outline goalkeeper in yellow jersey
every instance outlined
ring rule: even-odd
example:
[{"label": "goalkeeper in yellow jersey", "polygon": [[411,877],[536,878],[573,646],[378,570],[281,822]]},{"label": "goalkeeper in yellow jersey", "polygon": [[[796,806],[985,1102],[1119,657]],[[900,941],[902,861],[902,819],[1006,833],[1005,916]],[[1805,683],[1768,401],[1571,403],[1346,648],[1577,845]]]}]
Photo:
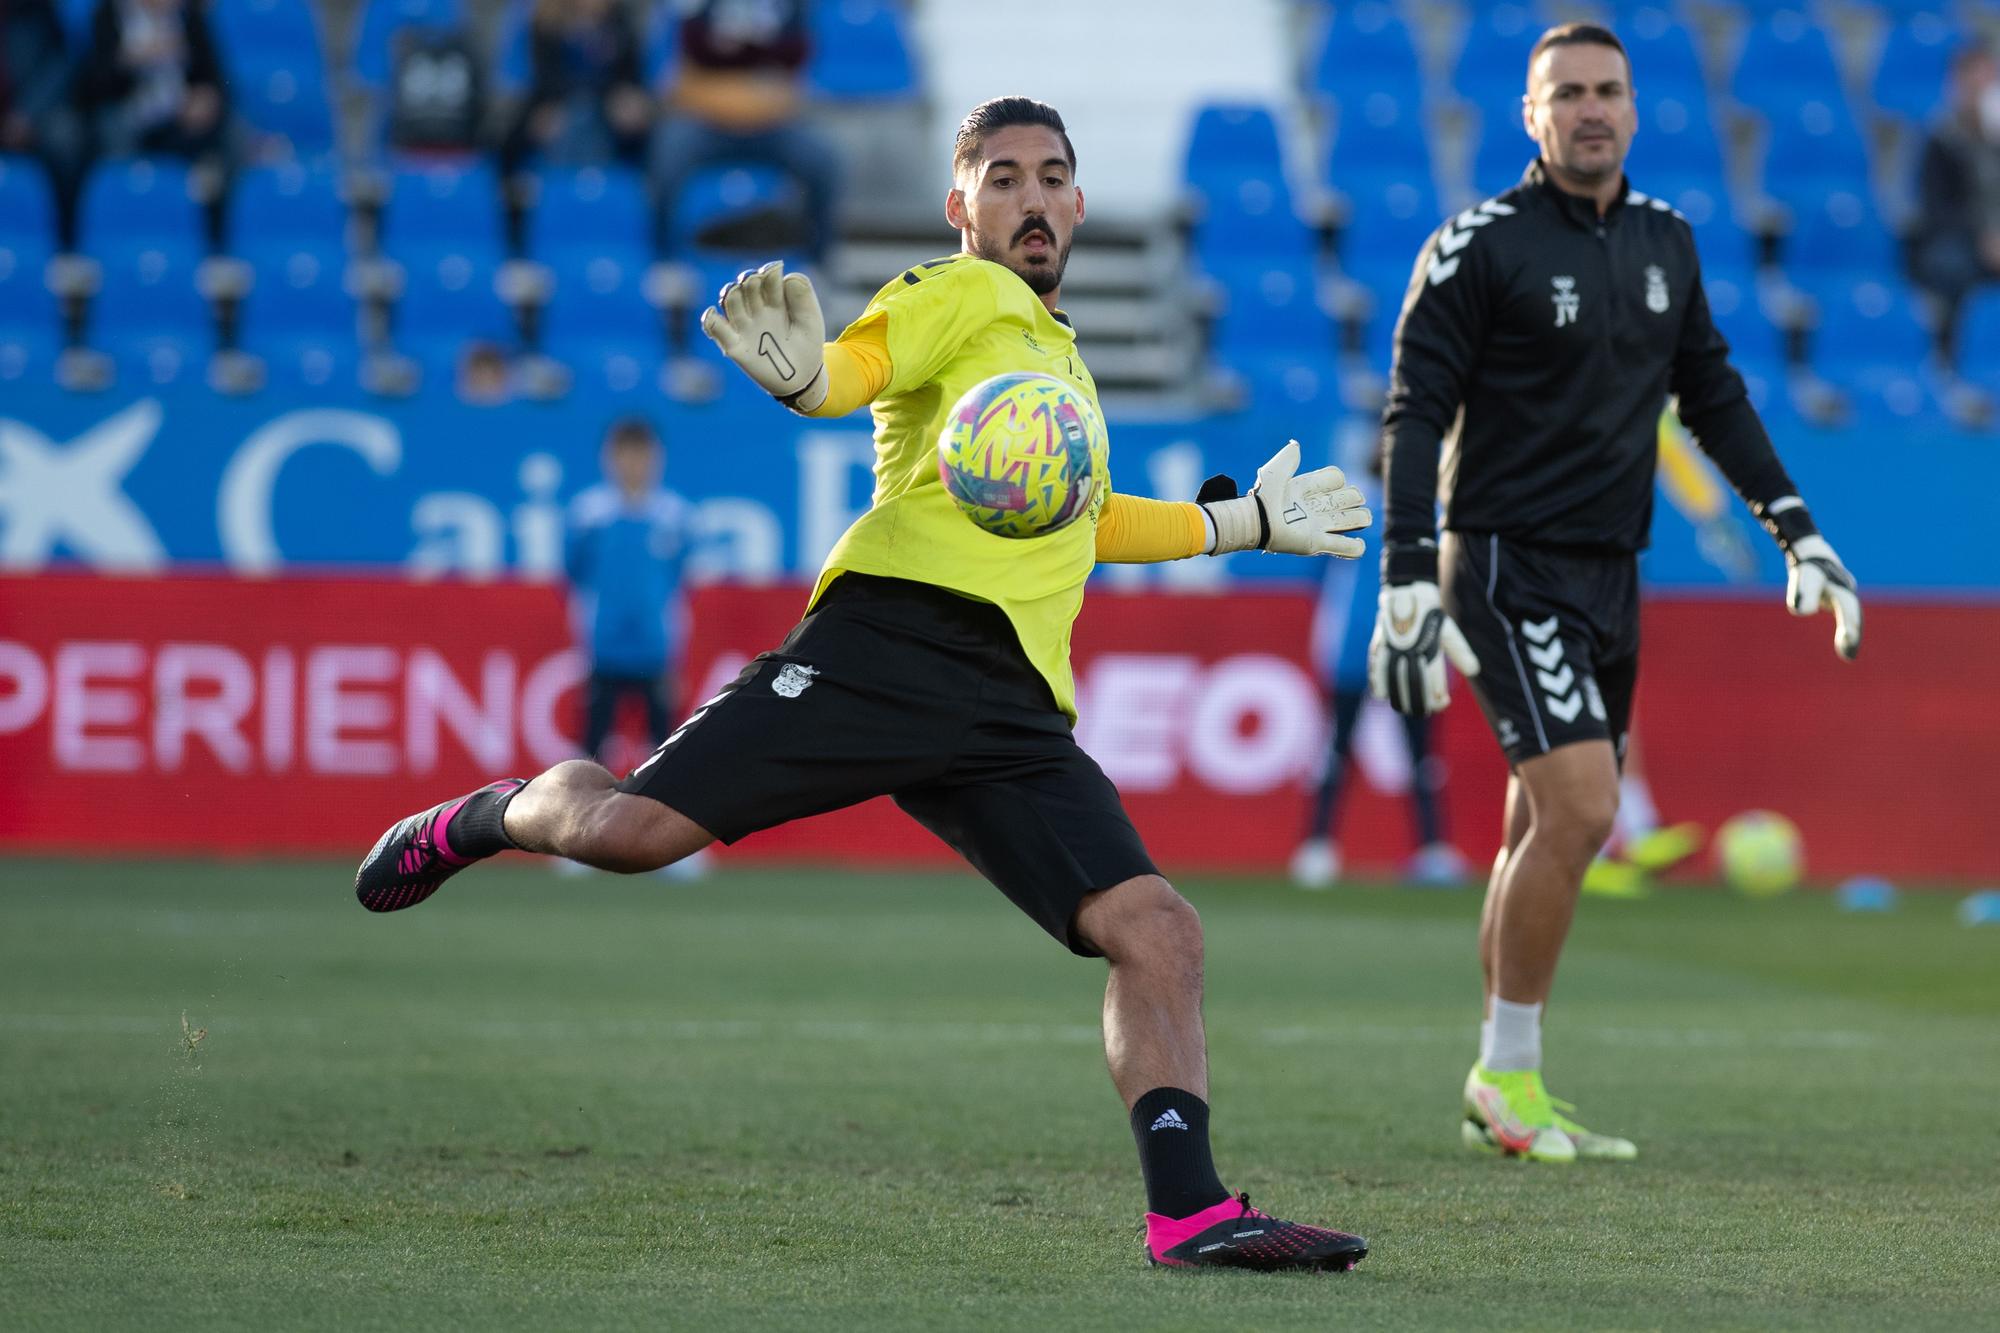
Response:
[{"label": "goalkeeper in yellow jersey", "polygon": [[1111,1076],[1128,1109],[1147,1192],[1146,1256],[1156,1264],[1274,1269],[1348,1269],[1368,1252],[1360,1237],[1270,1217],[1225,1189],[1210,1158],[1202,1001],[1203,933],[1195,911],[1156,870],[1108,778],[1075,743],[1069,636],[1096,561],[1150,562],[1250,549],[1356,558],[1370,513],[1335,467],[1299,474],[1295,442],[1263,466],[1249,495],[1215,478],[1195,504],[1107,495],[1085,521],[1028,542],[984,533],[959,511],[938,480],[935,444],[948,413],[965,390],[1001,372],[1055,374],[1095,401],[1095,389],[1057,299],[1074,232],[1085,213],[1072,144],[1055,110],[1025,98],[1000,98],[974,108],[958,132],[945,216],[963,237],[962,253],[912,267],[886,285],[856,322],[829,344],[810,280],[771,264],[728,284],[702,326],[732,360],[795,413],[832,418],[872,404],[876,446],[874,501],[830,552],[804,618],[777,650],[761,655],[622,781],[595,763],[571,760],[525,783],[510,778],[402,820],[386,833],[357,872],[357,896],[378,912],[415,905],[465,865],[511,847],[554,854],[613,871],[648,871],[757,830],[886,795],[958,852],[1059,943],[1110,966],[1102,1023]]}]

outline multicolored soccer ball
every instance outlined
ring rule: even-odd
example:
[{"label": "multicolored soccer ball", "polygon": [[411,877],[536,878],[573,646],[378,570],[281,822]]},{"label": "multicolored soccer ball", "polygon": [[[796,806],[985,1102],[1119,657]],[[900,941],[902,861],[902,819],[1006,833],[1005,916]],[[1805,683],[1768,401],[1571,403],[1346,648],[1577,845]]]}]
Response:
[{"label": "multicolored soccer ball", "polygon": [[1768,897],[1783,893],[1798,885],[1804,867],[1801,834],[1792,822],[1776,812],[1756,810],[1734,815],[1719,828],[1712,844],[1718,867],[1727,884],[1749,897]]},{"label": "multicolored soccer ball", "polygon": [[1018,539],[1046,536],[1068,526],[1087,511],[1108,474],[1108,436],[1095,406],[1074,386],[1049,374],[1023,372],[998,375],[969,389],[956,403],[937,442],[940,481],[962,511],[980,528],[999,537]]}]

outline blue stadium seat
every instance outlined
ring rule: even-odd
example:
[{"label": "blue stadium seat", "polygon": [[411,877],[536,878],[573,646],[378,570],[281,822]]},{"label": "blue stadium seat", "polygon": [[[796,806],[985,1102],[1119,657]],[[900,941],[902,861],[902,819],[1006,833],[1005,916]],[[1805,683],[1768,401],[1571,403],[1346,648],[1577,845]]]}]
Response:
[{"label": "blue stadium seat", "polygon": [[1198,207],[1195,243],[1199,255],[1245,251],[1299,258],[1311,253],[1311,234],[1297,214],[1286,174],[1284,153],[1276,120],[1265,106],[1250,104],[1205,105],[1198,114],[1190,134],[1184,177]]},{"label": "blue stadium seat", "polygon": [[62,349],[62,342],[52,326],[22,325],[0,322],[0,384],[45,383],[52,378],[56,362]]},{"label": "blue stadium seat", "polygon": [[1227,361],[1237,356],[1282,353],[1306,357],[1329,356],[1333,350],[1331,321],[1318,303],[1317,276],[1310,264],[1289,260],[1270,261],[1244,257],[1206,259],[1203,269],[1221,285],[1227,297],[1216,333],[1216,351]]},{"label": "blue stadium seat", "polygon": [[[0,346],[16,349],[3,355],[19,360],[26,357],[46,339],[55,339],[61,330],[60,305],[45,283],[46,268],[53,251],[52,238],[46,225],[33,226],[34,213],[24,205],[17,214],[17,196],[5,188],[4,176],[0,176]],[[16,223],[29,222],[29,226],[15,231]]]},{"label": "blue stadium seat", "polygon": [[1930,338],[1907,291],[1901,286],[1873,280],[1839,282],[1808,287],[1820,305],[1820,319],[1813,343],[1813,369],[1869,406],[1880,404],[1894,415],[1910,415],[1924,406],[1920,371],[1931,354]]},{"label": "blue stadium seat", "polygon": [[809,86],[819,97],[840,100],[876,100],[909,97],[917,92],[917,80],[901,4],[891,0],[820,0],[811,10],[813,49],[806,73]]},{"label": "blue stadium seat", "polygon": [[1483,197],[1496,195],[1519,182],[1528,164],[1537,158],[1537,145],[1526,135],[1518,112],[1504,106],[1483,112],[1482,129],[1473,164],[1473,185],[1476,193]]},{"label": "blue stadium seat", "polygon": [[1892,17],[1880,59],[1871,82],[1871,98],[1881,110],[1911,120],[1926,120],[1941,102],[1950,56],[1965,41],[1964,34],[1941,12],[1922,10]]},{"label": "blue stadium seat", "polygon": [[1420,98],[1402,97],[1380,90],[1341,99],[1328,163],[1331,184],[1339,190],[1346,175],[1375,175],[1387,171],[1420,174],[1428,178],[1432,171],[1429,134],[1423,118]]},{"label": "blue stadium seat", "polygon": [[1352,103],[1383,94],[1414,109],[1422,96],[1423,79],[1410,33],[1392,6],[1379,0],[1365,0],[1360,4],[1335,6],[1327,23],[1309,80],[1311,90],[1334,98],[1345,117],[1352,114]]},{"label": "blue stadium seat", "polygon": [[620,168],[586,168],[574,170],[545,169],[539,173],[539,193],[529,220],[527,248],[530,257],[562,267],[573,257],[605,252],[615,254],[650,244],[653,228],[651,208],[643,183],[635,172]]},{"label": "blue stadium seat", "polygon": [[1864,192],[1870,188],[1867,150],[1842,96],[1832,100],[1810,97],[1766,111],[1769,129],[1763,167],[1764,192],[1791,206],[1837,190]]},{"label": "blue stadium seat", "polygon": [[119,252],[104,260],[102,284],[91,306],[89,344],[114,358],[122,378],[164,386],[201,371],[214,347],[214,323],[208,306],[195,289],[195,253],[153,249]]},{"label": "blue stadium seat", "polygon": [[364,84],[379,88],[388,82],[394,33],[404,26],[457,27],[465,20],[460,0],[366,0],[354,49],[353,62],[354,73]]},{"label": "blue stadium seat", "polygon": [[[1705,75],[1689,29],[1677,17],[1670,6],[1655,1],[1622,7],[1614,16],[1617,31],[1632,61],[1634,82],[1643,99],[1663,96],[1689,100],[1707,95]],[[1642,118],[1642,131],[1647,122]]]},{"label": "blue stadium seat", "polygon": [[1452,77],[1452,89],[1488,116],[1517,107],[1525,90],[1528,55],[1543,28],[1529,7],[1514,2],[1477,7]]},{"label": "blue stadium seat", "polygon": [[511,93],[523,92],[532,79],[532,52],[531,19],[534,0],[509,0],[497,23],[497,33],[493,45],[494,55],[491,70],[494,82],[500,90]]},{"label": "blue stadium seat", "polygon": [[667,244],[674,254],[684,256],[700,250],[698,242],[703,232],[728,220],[761,211],[778,209],[798,211],[801,195],[795,182],[785,173],[765,166],[739,165],[695,172],[670,208],[666,224]]},{"label": "blue stadium seat", "polygon": [[1719,265],[1712,270],[1704,263],[1704,292],[1714,322],[1730,346],[1732,359],[1745,376],[1771,380],[1779,377],[1783,361],[1782,337],[1760,309],[1754,283],[1748,269],[1734,270]]},{"label": "blue stadium seat", "polygon": [[347,214],[333,170],[289,164],[248,169],[239,176],[229,196],[228,252],[243,258],[310,249],[338,254],[345,246]]},{"label": "blue stadium seat", "polygon": [[190,192],[187,165],[175,159],[142,158],[102,164],[89,176],[80,200],[79,249],[107,262],[147,250],[160,250],[178,259],[198,254],[204,248],[200,209]]},{"label": "blue stadium seat", "polygon": [[1733,94],[1740,103],[1767,114],[1808,101],[1838,102],[1844,99],[1838,68],[1825,33],[1803,10],[1786,8],[1757,17],[1749,26],[1731,85]]},{"label": "blue stadium seat", "polygon": [[44,252],[52,246],[54,238],[53,194],[45,172],[38,162],[25,156],[0,155],[0,249],[12,249],[37,244]]},{"label": "blue stadium seat", "polygon": [[638,248],[587,255],[576,253],[555,268],[555,292],[543,318],[541,351],[575,368],[581,378],[602,379],[603,363],[620,357],[655,372],[666,352],[663,316],[644,299],[643,286],[651,255]]},{"label": "blue stadium seat", "polygon": [[359,356],[355,305],[343,284],[344,251],[298,245],[286,252],[268,249],[253,261],[254,287],[241,308],[237,346],[264,359],[271,385],[293,388],[321,388],[350,379]]},{"label": "blue stadium seat", "polygon": [[255,130],[284,138],[297,155],[311,157],[326,154],[333,148],[333,124],[326,84],[328,75],[314,15],[316,7],[293,0],[212,0],[209,13],[229,76],[236,109]]},{"label": "blue stadium seat", "polygon": [[1900,273],[1901,264],[1896,243],[1876,215],[1864,183],[1861,189],[1835,190],[1795,203],[1793,229],[1783,248],[1784,267],[1796,278],[1805,273],[1845,272],[1883,280]]},{"label": "blue stadium seat", "polygon": [[1443,219],[1444,213],[1427,177],[1384,175],[1350,179],[1348,193],[1352,206],[1339,239],[1342,272],[1376,292],[1378,304],[1390,293],[1399,300],[1423,244]]},{"label": "blue stadium seat", "polygon": [[504,252],[504,222],[495,170],[484,162],[396,170],[391,193],[382,213],[382,252],[409,265],[432,265],[444,256],[461,255],[481,265],[490,265]]},{"label": "blue stadium seat", "polygon": [[1968,299],[1963,315],[1958,353],[1959,364],[1966,377],[1978,379],[1988,390],[2000,390],[2000,289],[1989,286],[1978,290]]},{"label": "blue stadium seat", "polygon": [[1684,95],[1641,88],[1638,102],[1639,128],[1631,149],[1632,171],[1643,178],[1656,174],[1680,180],[1699,179],[1718,194],[1726,190],[1727,174],[1720,147],[1721,139],[1714,124],[1705,92],[1699,90]]},{"label": "blue stadium seat", "polygon": [[511,348],[517,344],[517,326],[512,312],[494,291],[495,268],[491,262],[480,263],[461,253],[442,253],[421,262],[406,264],[404,293],[396,304],[391,341],[396,348],[428,364],[454,364],[459,349],[469,340],[487,340]]}]

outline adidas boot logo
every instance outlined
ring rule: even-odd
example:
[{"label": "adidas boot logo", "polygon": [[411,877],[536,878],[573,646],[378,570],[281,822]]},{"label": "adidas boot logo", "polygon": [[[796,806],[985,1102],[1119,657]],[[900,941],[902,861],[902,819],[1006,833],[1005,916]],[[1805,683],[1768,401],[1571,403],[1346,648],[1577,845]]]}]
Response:
[{"label": "adidas boot logo", "polygon": [[1189,1129],[1188,1125],[1179,1115],[1177,1111],[1170,1108],[1157,1117],[1151,1126],[1151,1131],[1155,1132],[1165,1129],[1175,1129],[1185,1131]]}]

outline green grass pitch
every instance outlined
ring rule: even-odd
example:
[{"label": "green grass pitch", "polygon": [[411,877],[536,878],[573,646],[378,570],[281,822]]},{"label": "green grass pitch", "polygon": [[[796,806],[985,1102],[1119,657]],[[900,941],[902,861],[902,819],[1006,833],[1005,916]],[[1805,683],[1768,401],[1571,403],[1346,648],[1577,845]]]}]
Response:
[{"label": "green grass pitch", "polygon": [[1102,965],[1070,958],[971,877],[728,872],[701,883],[557,878],[533,863],[482,868],[416,911],[374,918],[353,903],[347,867],[13,861],[0,864],[0,1315],[7,1328],[1390,1328],[1993,1327],[2000,1313],[2000,931],[1956,925],[1950,896],[1908,895],[1893,917],[1843,917],[1823,895],[1754,903],[1697,891],[1583,906],[1549,1022],[1550,1082],[1593,1122],[1641,1143],[1637,1164],[1539,1168],[1475,1157],[1458,1146],[1457,1096],[1474,1041],[1476,893],[1298,892],[1271,881],[1188,881],[1207,924],[1217,1154],[1226,1180],[1278,1213],[1364,1232],[1375,1253],[1348,1276],[1166,1273],[1142,1265],[1135,1153],[1096,1045]]}]

